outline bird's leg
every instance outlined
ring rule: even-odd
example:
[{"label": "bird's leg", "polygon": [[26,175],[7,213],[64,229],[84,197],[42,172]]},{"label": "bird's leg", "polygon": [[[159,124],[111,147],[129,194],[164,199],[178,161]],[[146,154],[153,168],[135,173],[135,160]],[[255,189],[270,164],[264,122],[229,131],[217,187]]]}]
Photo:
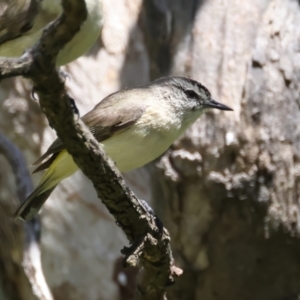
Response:
[{"label": "bird's leg", "polygon": [[142,205],[147,212],[155,217],[155,222],[158,229],[158,233],[160,237],[162,235],[164,226],[163,223],[154,212],[154,211],[150,206],[145,200],[140,199],[140,201]]},{"label": "bird's leg", "polygon": [[72,109],[74,113],[78,118],[77,121],[80,117],[80,113],[79,110],[76,105],[76,103],[74,99],[70,97],[69,100],[70,98],[70,104]]},{"label": "bird's leg", "polygon": [[150,206],[145,200],[139,199],[139,200],[146,211],[150,214],[154,216],[155,216],[154,211]]},{"label": "bird's leg", "polygon": [[58,72],[60,77],[65,83],[66,79],[70,79],[70,80],[72,79],[71,75],[60,68],[59,67]]}]

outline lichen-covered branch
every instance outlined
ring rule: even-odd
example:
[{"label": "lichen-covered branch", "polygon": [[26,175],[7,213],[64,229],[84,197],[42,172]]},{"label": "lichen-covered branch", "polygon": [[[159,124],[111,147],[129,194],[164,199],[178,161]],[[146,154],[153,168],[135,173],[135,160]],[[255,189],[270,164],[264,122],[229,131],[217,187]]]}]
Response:
[{"label": "lichen-covered branch", "polygon": [[[46,115],[50,124],[56,131],[58,136],[64,143],[67,149],[83,172],[93,183],[99,197],[113,215],[117,223],[126,234],[132,246],[124,250],[126,264],[135,265],[140,257],[144,270],[143,274],[139,279],[139,290],[136,299],[166,299],[165,288],[174,281],[174,277],[179,276],[182,271],[175,267],[169,243],[171,239],[166,229],[158,228],[156,217],[149,213],[126,185],[124,180],[112,161],[107,157],[93,136],[74,112],[72,105],[72,100],[65,91],[64,84],[59,76],[55,67],[55,60],[59,51],[72,37],[79,29],[86,16],[85,4],[83,0],[79,1],[62,0],[64,12],[58,19],[45,30],[39,42],[16,62],[17,71],[14,70],[14,64],[12,60],[8,60],[4,67],[0,66],[0,72],[3,78],[16,75],[24,75],[33,81],[34,89],[39,97],[41,108]],[[22,72],[22,61],[25,65]]]}]

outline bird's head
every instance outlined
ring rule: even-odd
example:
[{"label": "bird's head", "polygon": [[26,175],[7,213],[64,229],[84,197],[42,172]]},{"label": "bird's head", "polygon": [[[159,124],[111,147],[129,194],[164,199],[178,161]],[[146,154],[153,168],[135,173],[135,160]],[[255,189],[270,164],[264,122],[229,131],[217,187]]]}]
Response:
[{"label": "bird's head", "polygon": [[233,109],[212,99],[211,95],[208,89],[200,83],[192,79],[184,77],[179,76],[167,77],[159,79],[152,83],[166,89],[166,96],[172,105],[177,107],[187,112],[193,111],[197,113],[200,113],[207,109],[211,109],[212,108],[221,110],[232,111]]}]

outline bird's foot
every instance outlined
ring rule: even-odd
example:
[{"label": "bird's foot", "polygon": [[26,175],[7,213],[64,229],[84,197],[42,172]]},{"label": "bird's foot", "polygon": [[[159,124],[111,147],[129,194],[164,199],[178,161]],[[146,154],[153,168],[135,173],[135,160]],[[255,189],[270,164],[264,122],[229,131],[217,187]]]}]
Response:
[{"label": "bird's foot", "polygon": [[149,214],[153,215],[155,219],[155,223],[158,229],[158,232],[159,236],[162,236],[164,227],[163,223],[154,212],[154,211],[150,206],[145,200],[141,200],[140,198],[141,203],[144,208]]}]

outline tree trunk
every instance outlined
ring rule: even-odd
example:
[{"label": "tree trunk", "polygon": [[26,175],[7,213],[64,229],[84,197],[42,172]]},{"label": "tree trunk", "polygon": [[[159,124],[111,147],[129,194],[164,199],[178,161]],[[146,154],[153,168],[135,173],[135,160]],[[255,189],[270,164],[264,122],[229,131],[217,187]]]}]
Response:
[{"label": "tree trunk", "polygon": [[[220,0],[134,0],[104,1],[104,14],[106,19],[102,33],[102,40],[87,55],[65,68],[72,78],[65,80],[82,115],[108,94],[121,88],[137,86],[164,75],[185,75],[201,82],[209,89],[215,99],[233,108],[234,112],[206,112],[164,156],[150,165],[126,175],[127,181],[141,199],[150,200],[157,214],[171,233],[173,250],[177,264],[185,272],[169,290],[169,299],[225,299],[296,300],[300,292],[299,223],[300,167],[300,145],[298,121],[300,117],[300,2],[295,0],[256,0],[252,1]],[[59,186],[42,211],[42,259],[45,276],[55,299],[131,299],[135,284],[136,270],[123,270],[120,263],[120,250],[127,242],[124,236],[95,194],[91,185],[80,172]],[[22,150],[29,166],[54,138],[53,131],[46,126],[36,102],[29,98],[30,85],[26,80],[5,81],[1,83],[0,99],[2,106],[0,113],[1,130]],[[4,212],[10,216],[18,204],[12,173],[2,157],[0,172],[1,219]],[[0,236],[16,235],[17,243],[8,243],[1,237],[1,249],[9,245],[17,258],[0,252],[0,263],[8,266],[14,262],[20,267],[22,248],[22,228],[8,222],[8,218],[0,226]],[[22,268],[11,277],[2,275],[10,268],[1,268],[1,278],[5,277],[12,288],[29,285],[23,277]],[[9,295],[3,282],[0,292]]]},{"label": "tree trunk", "polygon": [[[176,260],[185,272],[170,294],[170,299],[263,299],[297,299],[300,289],[299,278],[300,272],[299,245],[299,172],[300,128],[298,124],[300,118],[299,103],[300,86],[299,82],[300,70],[300,7],[297,1],[217,1],[210,0],[199,6],[193,22],[174,50],[174,46],[169,50],[174,52],[171,72],[177,74],[183,73],[204,83],[216,99],[234,108],[234,113],[207,113],[188,131],[160,161],[160,168],[153,168],[153,199],[157,199],[157,212],[171,233]],[[175,12],[174,19],[175,24],[180,17]],[[179,40],[174,32],[171,40]],[[180,14],[189,13],[181,8]]]}]

